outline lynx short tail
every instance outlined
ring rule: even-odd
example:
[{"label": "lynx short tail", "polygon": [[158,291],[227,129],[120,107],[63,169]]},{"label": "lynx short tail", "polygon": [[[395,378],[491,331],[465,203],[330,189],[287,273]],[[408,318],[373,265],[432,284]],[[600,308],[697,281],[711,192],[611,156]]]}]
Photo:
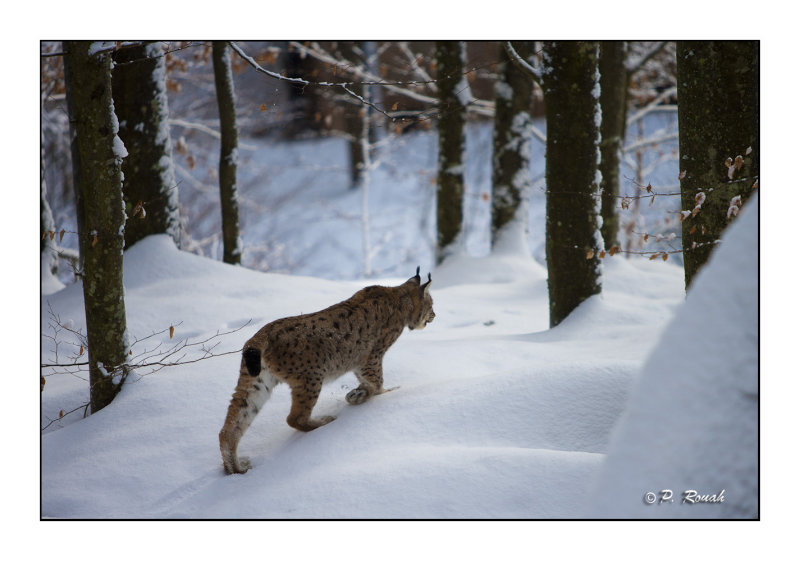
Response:
[{"label": "lynx short tail", "polygon": [[254,348],[246,348],[243,352],[243,359],[249,375],[254,377],[258,376],[261,370],[261,354],[259,350]]}]

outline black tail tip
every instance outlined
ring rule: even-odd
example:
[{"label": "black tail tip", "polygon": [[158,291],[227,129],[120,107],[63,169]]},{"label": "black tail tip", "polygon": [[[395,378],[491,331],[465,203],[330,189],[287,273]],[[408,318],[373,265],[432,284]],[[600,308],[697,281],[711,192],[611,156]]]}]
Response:
[{"label": "black tail tip", "polygon": [[254,348],[248,348],[243,350],[243,360],[249,374],[254,377],[259,375],[261,368],[261,352]]}]

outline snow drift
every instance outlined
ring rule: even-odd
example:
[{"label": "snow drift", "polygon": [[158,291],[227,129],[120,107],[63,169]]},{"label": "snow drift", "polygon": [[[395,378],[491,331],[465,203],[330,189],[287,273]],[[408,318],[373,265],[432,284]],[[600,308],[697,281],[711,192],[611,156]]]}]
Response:
[{"label": "snow drift", "polygon": [[599,476],[596,499],[589,516],[624,518],[757,518],[759,514],[759,476],[758,261],[758,197],[756,193],[723,236],[721,245],[695,279],[687,297],[646,362],[626,410],[614,434],[607,459]]}]

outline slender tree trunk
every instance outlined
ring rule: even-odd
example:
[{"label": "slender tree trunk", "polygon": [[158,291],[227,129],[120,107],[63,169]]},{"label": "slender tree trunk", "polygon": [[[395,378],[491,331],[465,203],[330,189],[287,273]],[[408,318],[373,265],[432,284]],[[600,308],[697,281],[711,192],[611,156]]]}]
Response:
[{"label": "slender tree trunk", "polygon": [[233,264],[240,264],[242,251],[239,228],[239,210],[236,177],[238,157],[238,134],[236,122],[233,82],[227,43],[220,41],[213,41],[212,52],[218,107],[220,119],[221,147],[219,166],[219,175],[221,199],[223,240],[224,251],[223,262]]},{"label": "slender tree trunk", "polygon": [[114,67],[112,75],[114,106],[120,125],[119,136],[129,151],[129,156],[123,161],[124,191],[126,213],[130,219],[126,225],[125,238],[126,249],[148,235],[167,233],[180,248],[180,225],[178,195],[173,166],[171,141],[168,120],[168,109],[165,80],[166,65],[160,43],[151,43],[146,45],[121,49],[114,54]]},{"label": "slender tree trunk", "polygon": [[49,233],[55,231],[55,225],[50,205],[47,200],[47,191],[45,177],[44,152],[44,142],[42,137],[41,141],[40,158],[40,224],[41,242],[40,246],[41,258],[41,267],[48,270],[49,274],[56,275],[58,271],[58,259],[56,254],[55,241],[51,239]]},{"label": "slender tree trunk", "polygon": [[80,191],[82,203],[79,218],[83,264],[83,286],[87,331],[91,412],[96,412],[110,403],[121,387],[128,372],[128,348],[123,283],[123,257],[125,216],[122,192],[121,163],[127,153],[117,134],[118,124],[114,113],[111,89],[111,54],[95,53],[94,44],[86,41],[64,41],[67,99],[73,142],[73,165],[76,190]]},{"label": "slender tree trunk", "polygon": [[544,58],[543,86],[547,126],[546,171],[547,194],[546,203],[546,247],[551,327],[556,326],[585,299],[601,291],[599,251],[603,249],[602,237],[599,231],[599,205],[596,199],[599,187],[598,169],[600,133],[599,78],[597,67],[597,42],[558,41],[545,43]]},{"label": "slender tree trunk", "polygon": [[[530,163],[533,91],[533,83],[530,76],[509,60],[498,67],[500,76],[495,85],[495,109],[493,149],[492,242],[494,250],[501,243],[526,243],[528,212],[527,202],[531,185]],[[533,42],[517,42],[516,47],[517,53],[527,61],[534,54]],[[508,59],[504,45],[500,43],[499,54],[501,59]],[[522,239],[507,240],[512,236]]]},{"label": "slender tree trunk", "polygon": [[[358,189],[360,178],[360,173],[365,161],[365,149],[369,149],[368,136],[366,144],[362,141],[363,129],[363,112],[367,112],[367,107],[360,104],[348,104],[344,105],[345,115],[345,125],[348,133],[351,137],[349,142],[350,154],[351,188]],[[339,56],[357,66],[363,63],[353,42],[346,41],[339,43]],[[363,97],[367,94],[368,86],[355,83],[349,86],[350,90]]]},{"label": "slender tree trunk", "polygon": [[463,156],[465,145],[466,100],[469,89],[463,74],[464,58],[464,45],[457,41],[438,41],[436,46],[437,81],[439,108],[438,126],[439,152],[437,186],[437,262],[441,263],[445,258],[456,250],[462,242],[462,235],[464,176]]},{"label": "slender tree trunk", "polygon": [[734,198],[739,197],[742,202],[751,195],[759,172],[759,43],[755,41],[683,41],[677,43],[677,68],[679,143],[682,208],[686,215],[682,225],[682,239],[686,289],[688,290],[697,272],[707,261],[728,222],[728,211]]},{"label": "slender tree trunk", "polygon": [[606,248],[619,245],[619,219],[618,214],[619,170],[625,134],[628,80],[628,76],[625,64],[627,53],[627,43],[622,41],[601,41],[600,46],[599,66],[601,91],[600,100],[602,112],[601,135],[602,139],[600,144],[601,156],[600,170],[602,175],[601,182],[602,213],[603,224],[601,230]]}]

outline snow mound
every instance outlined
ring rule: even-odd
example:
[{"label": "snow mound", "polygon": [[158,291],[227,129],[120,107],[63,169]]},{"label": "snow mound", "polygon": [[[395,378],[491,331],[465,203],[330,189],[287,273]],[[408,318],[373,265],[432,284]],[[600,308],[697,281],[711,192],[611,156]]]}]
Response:
[{"label": "snow mound", "polygon": [[753,518],[759,517],[758,457],[759,384],[758,353],[758,229],[759,201],[756,193],[722,237],[722,244],[698,274],[685,300],[643,367],[642,373],[613,437],[609,453],[598,480],[595,500],[589,515],[593,517],[634,518]]}]

